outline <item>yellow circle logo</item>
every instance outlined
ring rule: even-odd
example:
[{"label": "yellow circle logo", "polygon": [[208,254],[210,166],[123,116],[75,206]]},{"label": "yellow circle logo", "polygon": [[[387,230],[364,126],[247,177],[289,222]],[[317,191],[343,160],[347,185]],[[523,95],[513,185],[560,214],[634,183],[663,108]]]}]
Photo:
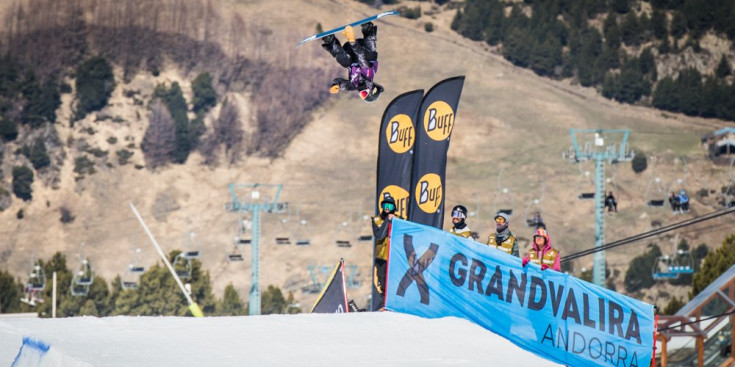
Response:
[{"label": "yellow circle logo", "polygon": [[454,124],[454,112],[450,106],[444,101],[434,101],[429,107],[424,116],[423,126],[426,132],[431,139],[438,141],[440,141],[448,139],[452,131]]},{"label": "yellow circle logo", "polygon": [[423,176],[418,182],[416,186],[415,198],[417,198],[418,205],[421,210],[427,213],[436,213],[439,208],[443,198],[443,190],[440,177],[436,174],[430,173]]},{"label": "yellow circle logo", "polygon": [[389,185],[383,189],[379,197],[378,206],[385,196],[386,193],[390,195],[396,201],[396,206],[395,215],[403,219],[407,219],[407,211],[409,192],[399,186],[393,185]]},{"label": "yellow circle logo", "polygon": [[386,129],[386,137],[389,147],[395,152],[399,154],[406,152],[412,147],[415,139],[414,135],[415,135],[413,124],[411,119],[408,115],[402,114],[398,114],[391,119]]}]

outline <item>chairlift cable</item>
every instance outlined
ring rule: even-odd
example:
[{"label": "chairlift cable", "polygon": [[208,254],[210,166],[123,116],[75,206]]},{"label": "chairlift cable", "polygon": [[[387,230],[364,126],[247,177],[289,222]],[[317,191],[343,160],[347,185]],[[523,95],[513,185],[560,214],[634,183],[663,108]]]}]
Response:
[{"label": "chairlift cable", "polygon": [[688,322],[666,327],[662,329],[658,329],[659,332],[664,331],[671,329],[677,328],[688,325],[698,323],[712,319],[718,318],[724,316],[735,314],[735,310],[727,312],[716,315],[711,316],[701,319],[699,319],[695,321]]},{"label": "chairlift cable", "polygon": [[633,243],[643,239],[655,236],[664,233],[695,224],[706,221],[735,212],[735,207],[720,210],[692,218],[660,228],[633,236],[614,241],[599,247],[596,247],[585,250],[566,256],[561,260],[562,262],[571,260],[616,247]]}]

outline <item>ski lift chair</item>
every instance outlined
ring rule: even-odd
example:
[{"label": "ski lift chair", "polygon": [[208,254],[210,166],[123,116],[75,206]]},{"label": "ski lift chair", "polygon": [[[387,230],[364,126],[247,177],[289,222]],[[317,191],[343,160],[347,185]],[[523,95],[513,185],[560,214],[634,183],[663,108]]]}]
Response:
[{"label": "ski lift chair", "polygon": [[670,267],[669,271],[673,273],[680,274],[689,274],[694,273],[694,268],[693,266],[694,262],[690,252],[679,249],[671,258]]},{"label": "ski lift chair", "polygon": [[133,261],[127,266],[126,271],[122,274],[121,279],[121,285],[123,289],[138,289],[138,281],[139,275],[145,272],[145,268],[139,265],[139,255],[141,250],[138,248],[132,251],[135,253]]},{"label": "ski lift chair", "polygon": [[349,225],[348,221],[342,221],[338,226],[335,236],[335,242],[338,247],[343,247],[347,248],[351,247],[350,237],[348,229]]},{"label": "ski lift chair", "polygon": [[84,258],[81,263],[77,270],[73,279],[76,284],[82,286],[90,286],[93,282],[93,272],[90,265],[88,259]]},{"label": "ski lift chair", "polygon": [[126,290],[133,290],[138,289],[138,284],[137,282],[129,281],[125,281],[121,280],[121,287]]},{"label": "ski lift chair", "polygon": [[186,256],[184,252],[177,254],[174,260],[172,265],[177,275],[183,280],[189,279],[191,277],[192,269],[191,264],[190,257]]},{"label": "ski lift chair", "polygon": [[[227,259],[228,261],[233,262],[237,262],[242,261],[245,259],[244,258],[240,252],[239,247],[240,246],[245,245],[240,241],[242,241],[242,237],[238,236],[233,239],[233,245],[231,251],[226,251]],[[250,242],[246,243],[250,245]]]},{"label": "ski lift chair", "polygon": [[230,253],[226,255],[228,256],[228,261],[233,262],[237,262],[244,261],[242,254],[238,253]]},{"label": "ski lift chair", "polygon": [[40,265],[37,264],[32,266],[32,270],[29,274],[28,279],[25,286],[26,296],[20,299],[21,302],[28,304],[32,306],[36,306],[36,302],[43,302],[43,299],[37,296],[37,294],[45,289],[47,278],[46,280],[45,272]]},{"label": "ski lift chair", "polygon": [[[360,242],[369,242],[373,240],[373,238],[372,234],[362,234],[357,237],[357,241]],[[362,219],[363,223],[368,223],[370,216],[366,215],[363,215]]]},{"label": "ski lift chair", "polygon": [[495,207],[496,214],[503,213],[509,216],[512,216],[514,211],[512,207],[514,206],[514,199],[509,189],[507,188],[502,188],[496,196],[496,200]]},{"label": "ski lift chair", "polygon": [[74,278],[71,281],[70,288],[70,292],[72,296],[87,296],[89,292],[90,286],[88,285],[81,285],[76,282]]},{"label": "ski lift chair", "polygon": [[235,245],[236,247],[242,245],[251,245],[252,243],[252,238],[251,238],[247,236],[246,235],[248,228],[247,222],[241,218],[239,221],[238,232],[237,238],[236,236],[235,239]]},{"label": "ski lift chair", "polygon": [[[590,177],[591,175],[590,171],[583,171],[582,167],[582,163],[580,162],[578,167],[579,167],[580,176],[578,178],[577,185],[575,191],[580,191],[583,183],[584,183],[586,187],[594,187],[594,183],[592,182]],[[578,195],[578,199],[583,200],[594,199],[595,193],[594,191],[592,192],[582,192]]]},{"label": "ski lift chair", "polygon": [[510,217],[513,215],[514,210],[513,210],[515,202],[513,194],[509,188],[501,186],[501,179],[503,170],[501,170],[498,176],[498,180],[497,184],[498,190],[495,195],[494,206],[495,211],[496,215],[499,213],[503,213]]},{"label": "ski lift chair", "polygon": [[296,237],[296,246],[310,246],[311,243],[309,233],[308,221],[304,219],[301,219],[298,225]]},{"label": "ski lift chair", "polygon": [[44,269],[39,265],[34,265],[32,271],[30,272],[27,284],[27,288],[32,291],[41,291],[45,289],[47,279],[45,273]]},{"label": "ski lift chair", "polygon": [[662,280],[673,279],[678,278],[678,273],[671,271],[671,264],[672,262],[669,256],[664,255],[658,257],[654,263],[652,272],[652,276],[654,280]]},{"label": "ski lift chair", "polygon": [[664,207],[667,199],[665,198],[666,192],[663,186],[659,177],[652,177],[647,186],[645,195],[646,201],[647,206],[654,207]]},{"label": "ski lift chair", "polygon": [[291,219],[291,213],[289,207],[287,216],[284,218],[280,218],[278,222],[274,231],[276,235],[275,240],[276,245],[290,245],[291,243],[290,237],[287,233],[287,225]]},{"label": "ski lift chair", "polygon": [[200,250],[196,249],[195,242],[196,233],[192,232],[189,232],[187,238],[185,241],[185,249],[182,253],[186,258],[191,259],[197,259],[200,255]]}]

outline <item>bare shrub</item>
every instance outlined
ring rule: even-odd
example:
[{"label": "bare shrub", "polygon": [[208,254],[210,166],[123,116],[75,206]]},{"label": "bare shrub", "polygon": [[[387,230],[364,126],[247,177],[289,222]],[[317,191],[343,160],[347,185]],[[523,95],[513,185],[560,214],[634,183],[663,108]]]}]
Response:
[{"label": "bare shrub", "polygon": [[141,147],[147,165],[153,168],[165,165],[171,161],[176,146],[175,123],[166,106],[157,98],[151,106],[149,117],[149,126],[145,133]]}]

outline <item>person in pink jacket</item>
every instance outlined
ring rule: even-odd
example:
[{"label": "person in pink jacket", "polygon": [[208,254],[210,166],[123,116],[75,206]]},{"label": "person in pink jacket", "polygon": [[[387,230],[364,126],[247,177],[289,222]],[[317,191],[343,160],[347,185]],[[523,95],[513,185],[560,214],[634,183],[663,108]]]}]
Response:
[{"label": "person in pink jacket", "polygon": [[533,237],[533,242],[531,250],[525,255],[522,261],[524,268],[530,261],[540,266],[542,271],[550,268],[557,271],[561,271],[560,262],[560,255],[558,250],[553,248],[547,231],[543,228],[538,228]]}]

